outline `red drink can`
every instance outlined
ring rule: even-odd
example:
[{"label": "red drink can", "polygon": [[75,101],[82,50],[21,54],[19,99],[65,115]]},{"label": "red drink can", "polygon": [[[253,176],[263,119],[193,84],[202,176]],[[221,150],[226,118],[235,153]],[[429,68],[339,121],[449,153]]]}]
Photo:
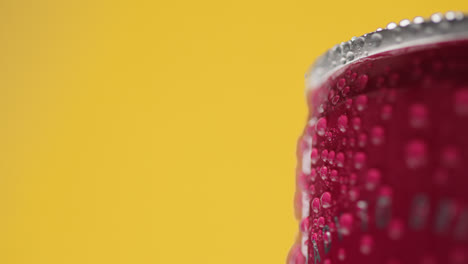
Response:
[{"label": "red drink can", "polygon": [[299,221],[299,236],[288,257],[288,264],[376,263],[387,264],[468,264],[468,19],[458,12],[448,12],[444,14],[435,14],[427,20],[417,16],[413,21],[403,20],[398,24],[390,23],[387,27],[337,45],[318,59],[306,76],[306,92],[309,109],[308,122],[298,142],[297,190],[295,199],[296,215]]}]

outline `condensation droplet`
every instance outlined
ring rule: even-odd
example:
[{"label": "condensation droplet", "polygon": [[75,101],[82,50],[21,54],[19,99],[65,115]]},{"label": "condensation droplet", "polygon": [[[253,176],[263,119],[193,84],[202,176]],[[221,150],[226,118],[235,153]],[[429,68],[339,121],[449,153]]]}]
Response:
[{"label": "condensation droplet", "polygon": [[373,250],[374,242],[372,236],[368,235],[364,235],[361,239],[360,248],[360,252],[365,255],[369,255],[372,251]]},{"label": "condensation droplet", "polygon": [[358,137],[358,146],[362,148],[364,148],[366,146],[367,142],[367,134],[363,133],[360,133]]},{"label": "condensation droplet", "polygon": [[352,187],[354,188],[351,188],[348,194],[351,201],[357,201],[359,198],[359,189],[356,187]]},{"label": "condensation droplet", "polygon": [[356,37],[358,38],[354,39],[353,44],[354,49],[358,50],[362,48],[363,47],[365,43],[365,39],[362,37]]},{"label": "condensation droplet", "polygon": [[386,29],[391,30],[393,30],[397,28],[398,26],[396,23],[392,22],[388,24],[386,28]]},{"label": "condensation droplet", "polygon": [[325,136],[328,141],[332,141],[333,137],[333,133],[331,131],[327,131],[329,132],[326,132]]},{"label": "condensation droplet", "polygon": [[454,109],[456,114],[462,116],[468,116],[468,88],[464,88],[459,90],[454,93]]},{"label": "condensation droplet", "polygon": [[426,126],[428,122],[428,112],[427,107],[423,104],[419,103],[415,103],[410,106],[409,111],[409,123],[411,127],[416,128],[422,128]]},{"label": "condensation droplet", "polygon": [[318,213],[320,209],[320,202],[319,198],[314,198],[312,202],[312,209],[314,213]]},{"label": "condensation droplet", "polygon": [[379,47],[381,45],[383,38],[381,34],[379,33],[375,33],[370,37],[370,41],[369,44],[375,47]]},{"label": "condensation droplet", "polygon": [[346,80],[344,78],[340,78],[337,82],[337,89],[341,91],[345,87],[346,83]]},{"label": "condensation droplet", "polygon": [[349,180],[351,185],[355,185],[357,181],[357,177],[356,173],[351,173],[349,177]]},{"label": "condensation droplet", "polygon": [[361,200],[356,203],[357,215],[358,215],[360,220],[361,220],[361,229],[363,230],[367,230],[368,223],[369,219],[368,210],[368,205],[366,201]]},{"label": "condensation droplet", "polygon": [[343,152],[338,152],[340,153],[336,154],[336,163],[338,167],[342,167],[344,166],[345,156]]},{"label": "condensation droplet", "polygon": [[348,51],[346,55],[346,59],[347,61],[351,61],[353,60],[355,56],[353,52],[349,51],[349,53]]},{"label": "condensation droplet", "polygon": [[443,15],[440,13],[436,13],[432,15],[431,16],[431,20],[433,23],[437,23],[436,24],[441,22],[443,18]]},{"label": "condensation droplet", "polygon": [[457,207],[455,204],[455,202],[449,199],[443,199],[439,201],[439,202],[434,225],[435,232],[439,234],[447,234],[451,226],[454,217],[456,213]]},{"label": "condensation droplet", "polygon": [[352,105],[353,101],[351,98],[347,98],[345,103],[346,109],[350,109]]},{"label": "condensation droplet", "polygon": [[326,209],[331,207],[332,203],[331,205],[332,200],[331,195],[329,192],[324,192],[321,197],[320,199],[321,201],[322,207]]},{"label": "condensation droplet", "polygon": [[338,119],[337,124],[340,131],[344,133],[344,131],[345,133],[348,125],[348,117],[345,115],[341,115]]},{"label": "condensation droplet", "polygon": [[346,54],[349,50],[350,52],[350,47],[351,49],[349,42],[342,42],[341,45],[342,50],[342,54]]},{"label": "condensation droplet", "polygon": [[346,252],[344,248],[339,248],[338,251],[337,256],[340,261],[344,261],[346,258]]},{"label": "condensation droplet", "polygon": [[377,227],[382,229],[383,228],[387,227],[391,219],[392,213],[392,202],[393,192],[391,188],[387,186],[384,186],[380,188],[375,211],[376,225]]},{"label": "condensation droplet", "polygon": [[311,179],[312,180],[310,181],[315,182],[317,176],[317,172],[315,168],[312,168],[311,171],[311,175],[310,173]]},{"label": "condensation droplet", "polygon": [[331,102],[334,106],[335,105],[339,102],[340,98],[340,96],[339,95],[335,95],[332,99]]},{"label": "condensation droplet", "polygon": [[311,160],[312,164],[316,164],[319,158],[318,149],[316,148],[312,148],[311,153]]},{"label": "condensation droplet", "polygon": [[382,120],[389,120],[392,116],[392,114],[393,110],[391,105],[387,104],[383,106],[381,112],[381,116]]},{"label": "condensation droplet", "polygon": [[388,234],[390,238],[394,240],[398,240],[402,238],[404,231],[404,224],[402,220],[398,219],[392,219],[390,222],[388,229]]},{"label": "condensation droplet", "polygon": [[399,24],[401,28],[402,27],[405,27],[409,25],[411,24],[409,23],[411,23],[409,19],[404,19],[402,20],[401,20]]},{"label": "condensation droplet", "polygon": [[352,122],[352,125],[353,129],[357,131],[358,130],[361,128],[361,119],[358,117],[354,117],[351,122]]},{"label": "condensation droplet", "polygon": [[445,17],[447,21],[451,21],[455,20],[455,12],[451,11],[447,11],[449,12],[446,12]]},{"label": "condensation droplet", "polygon": [[341,194],[345,195],[348,191],[348,190],[347,186],[342,183],[343,181],[342,182],[343,177],[341,177],[340,179],[341,187],[340,185],[340,190]]},{"label": "condensation droplet", "polygon": [[414,18],[413,21],[414,24],[422,24],[424,22],[424,18],[420,16],[418,16]]},{"label": "condensation droplet", "polygon": [[363,168],[366,161],[366,154],[362,152],[357,152],[354,157],[354,167],[359,170]]},{"label": "condensation droplet", "polygon": [[353,227],[353,223],[354,219],[352,215],[349,213],[344,213],[340,216],[339,220],[340,228],[340,233],[345,236],[346,236],[350,235]]},{"label": "condensation droplet", "polygon": [[311,195],[315,195],[316,191],[315,190],[315,185],[314,184],[310,184],[309,188],[308,189],[308,190]]},{"label": "condensation droplet", "polygon": [[423,167],[427,162],[427,146],[425,142],[421,140],[417,139],[409,141],[405,148],[406,159],[406,163],[409,168],[412,169],[417,169]]},{"label": "condensation droplet", "polygon": [[316,128],[317,134],[320,136],[324,136],[326,131],[327,125],[327,120],[323,117],[317,121]]},{"label": "condensation droplet", "polygon": [[356,109],[359,111],[363,111],[367,106],[368,101],[368,97],[365,95],[360,95],[356,97],[355,101]]},{"label": "condensation droplet", "polygon": [[372,191],[376,189],[381,180],[381,173],[378,169],[372,168],[367,171],[367,173],[365,187],[368,191]]},{"label": "condensation droplet", "polygon": [[337,182],[338,180],[338,171],[336,170],[332,170],[330,173],[330,180],[333,182]]},{"label": "condensation droplet", "polygon": [[321,154],[321,159],[325,162],[327,161],[328,157],[328,150],[324,149]]},{"label": "condensation droplet", "polygon": [[369,80],[368,75],[364,74],[363,74],[359,76],[357,80],[357,86],[358,90],[362,91],[363,90],[366,88],[368,81]]},{"label": "condensation droplet", "polygon": [[385,132],[383,127],[379,126],[374,126],[371,130],[371,140],[372,144],[377,146],[383,144],[384,140]]},{"label": "condensation droplet", "polygon": [[410,212],[409,225],[413,230],[421,230],[425,228],[430,210],[428,197],[424,194],[416,194],[413,198],[413,199]]},{"label": "condensation droplet", "polygon": [[324,217],[319,217],[318,220],[318,226],[321,228],[323,228],[325,224],[325,220]]},{"label": "condensation droplet", "polygon": [[327,178],[328,172],[328,168],[326,166],[322,166],[319,171],[319,173],[321,177],[322,180],[326,180]]},{"label": "condensation droplet", "polygon": [[328,155],[327,161],[332,165],[335,163],[335,151],[330,151]]},{"label": "condensation droplet", "polygon": [[341,54],[342,51],[340,45],[335,45],[334,49],[333,47],[333,51],[335,55],[336,56],[342,55]]},{"label": "condensation droplet", "polygon": [[346,97],[350,91],[350,87],[348,86],[346,86],[341,92],[344,97]]},{"label": "condensation droplet", "polygon": [[324,113],[325,109],[325,108],[324,104],[321,104],[318,109],[319,114],[320,113]]}]

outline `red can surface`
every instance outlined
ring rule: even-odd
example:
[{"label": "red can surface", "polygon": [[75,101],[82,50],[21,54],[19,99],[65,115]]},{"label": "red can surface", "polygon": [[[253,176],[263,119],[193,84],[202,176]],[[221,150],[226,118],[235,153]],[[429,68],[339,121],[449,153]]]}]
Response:
[{"label": "red can surface", "polygon": [[444,15],[436,14],[428,22],[416,17],[412,22],[405,20],[398,25],[391,23],[386,29],[377,31],[338,45],[318,60],[307,77],[307,101],[309,105],[308,122],[298,143],[297,191],[295,200],[296,214],[299,221],[299,236],[288,257],[288,264],[346,263],[421,264],[457,264],[468,263],[468,23],[461,13],[450,12]]}]

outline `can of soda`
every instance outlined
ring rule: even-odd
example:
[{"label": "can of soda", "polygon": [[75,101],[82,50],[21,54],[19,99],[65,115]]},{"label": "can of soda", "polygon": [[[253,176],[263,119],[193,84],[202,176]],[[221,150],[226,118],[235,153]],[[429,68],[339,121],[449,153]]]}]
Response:
[{"label": "can of soda", "polygon": [[412,20],[402,20],[399,24],[390,23],[387,27],[337,45],[319,58],[306,75],[306,96],[309,107],[308,122],[298,142],[297,190],[295,199],[296,215],[299,221],[299,236],[288,257],[288,264],[374,263],[391,264],[457,264],[468,263],[468,19],[460,12],[435,13],[429,20],[417,17]]}]

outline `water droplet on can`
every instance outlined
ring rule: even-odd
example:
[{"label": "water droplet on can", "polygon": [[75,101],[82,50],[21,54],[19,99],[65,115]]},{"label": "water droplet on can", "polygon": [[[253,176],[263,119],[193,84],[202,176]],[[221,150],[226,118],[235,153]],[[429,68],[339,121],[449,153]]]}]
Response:
[{"label": "water droplet on can", "polygon": [[328,172],[328,168],[326,166],[322,166],[319,171],[319,173],[321,177],[322,180],[326,180],[327,178]]},{"label": "water droplet on can", "polygon": [[387,104],[383,106],[381,112],[381,116],[382,120],[389,120],[391,118],[393,110],[391,105]]},{"label": "water droplet on can", "polygon": [[337,83],[337,89],[341,91],[345,86],[346,84],[346,80],[344,78],[340,78]]},{"label": "water droplet on can", "polygon": [[361,91],[365,89],[367,85],[369,79],[367,75],[365,74],[363,74],[359,76],[357,80],[357,87],[359,91]]},{"label": "water droplet on can", "polygon": [[373,33],[370,38],[369,46],[370,45],[371,45],[375,47],[379,47],[381,45],[383,38],[381,34],[379,33]]},{"label": "water droplet on can", "polygon": [[368,97],[365,95],[360,95],[355,98],[356,109],[359,111],[363,111],[367,106],[368,101]]},{"label": "water droplet on can", "polygon": [[457,115],[464,116],[468,116],[468,88],[464,88],[455,92],[454,97],[454,106],[455,112]]},{"label": "water droplet on can", "polygon": [[344,213],[339,217],[340,230],[339,230],[342,235],[346,236],[350,235],[353,227],[353,220],[354,220],[353,216],[349,213]]},{"label": "water droplet on can", "polygon": [[359,169],[363,168],[366,161],[366,154],[362,152],[357,152],[354,157],[354,167],[359,170]]},{"label": "water droplet on can", "polygon": [[360,130],[361,126],[361,119],[358,117],[354,117],[352,120],[352,125],[353,129],[357,131],[358,130]]},{"label": "water droplet on can", "polygon": [[318,213],[320,209],[320,202],[319,198],[314,198],[312,202],[312,209],[314,213]]},{"label": "water droplet on can", "polygon": [[369,255],[372,251],[373,250],[374,242],[372,236],[368,235],[364,235],[361,239],[360,248],[360,252],[365,255]]},{"label": "water droplet on can", "polygon": [[388,30],[393,30],[397,28],[398,26],[396,23],[392,22],[390,23],[386,26],[387,31]]},{"label": "water droplet on can", "polygon": [[322,207],[326,209],[331,207],[332,197],[331,199],[331,194],[328,192],[324,192],[322,195],[320,200],[321,200]]},{"label": "water droplet on can", "polygon": [[431,16],[431,20],[433,23],[437,23],[436,24],[441,22],[443,18],[443,15],[440,13],[436,13],[432,15]]},{"label": "water droplet on can", "polygon": [[411,169],[417,169],[423,167],[427,162],[427,146],[424,141],[416,139],[417,140],[411,140],[406,146],[405,150],[406,158],[406,162],[407,166]]},{"label": "water droplet on can", "polygon": [[317,134],[320,136],[324,136],[326,131],[327,125],[327,120],[323,117],[317,121],[316,128]]},{"label": "water droplet on can", "polygon": [[318,149],[316,148],[312,148],[311,153],[311,162],[312,164],[316,164],[319,158]]},{"label": "water droplet on can", "polygon": [[391,220],[389,225],[388,232],[389,237],[394,240],[398,240],[402,238],[404,231],[404,224],[402,220],[398,219],[395,219]]},{"label": "water droplet on can", "polygon": [[409,19],[404,19],[402,20],[401,20],[399,24],[401,28],[402,27],[405,27],[409,25],[411,24],[409,23],[411,23]]},{"label": "water droplet on can", "polygon": [[336,154],[336,163],[338,167],[342,167],[344,166],[345,156],[343,152],[338,152],[340,153]]},{"label": "water droplet on can", "polygon": [[374,126],[371,130],[371,140],[372,144],[377,146],[382,144],[384,141],[384,128],[381,126]]},{"label": "water droplet on can", "polygon": [[372,191],[376,189],[376,188],[380,182],[381,178],[381,174],[379,170],[374,168],[372,168],[368,170],[366,180],[365,187],[368,191]]},{"label": "water droplet on can", "polygon": [[415,103],[410,106],[409,111],[409,123],[411,127],[416,128],[422,128],[426,126],[428,122],[428,111],[425,105],[420,103]]}]

